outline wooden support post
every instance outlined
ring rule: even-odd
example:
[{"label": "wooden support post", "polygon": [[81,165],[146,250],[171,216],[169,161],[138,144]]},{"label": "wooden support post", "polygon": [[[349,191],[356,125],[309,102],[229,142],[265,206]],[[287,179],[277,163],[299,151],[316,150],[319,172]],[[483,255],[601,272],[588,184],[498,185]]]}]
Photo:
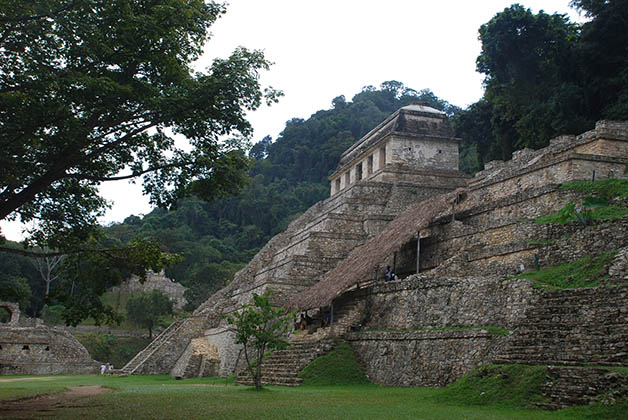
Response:
[{"label": "wooden support post", "polygon": [[397,257],[397,253],[395,250],[394,254],[393,265],[393,270],[392,270],[396,275],[396,267]]},{"label": "wooden support post", "polygon": [[420,271],[420,233],[417,237],[417,242],[416,261],[416,273],[418,274]]},{"label": "wooden support post", "polygon": [[334,319],[333,304],[333,300],[330,305],[330,335],[333,336],[333,327]]}]

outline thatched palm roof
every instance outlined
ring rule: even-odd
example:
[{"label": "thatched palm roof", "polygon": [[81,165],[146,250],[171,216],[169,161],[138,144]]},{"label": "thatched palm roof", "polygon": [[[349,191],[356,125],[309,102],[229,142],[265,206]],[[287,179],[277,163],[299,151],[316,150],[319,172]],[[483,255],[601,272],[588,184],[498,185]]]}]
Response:
[{"label": "thatched palm roof", "polygon": [[357,248],[344,260],[333,269],[318,283],[291,299],[287,305],[290,309],[305,310],[329,305],[332,300],[354,285],[363,281],[371,273],[388,257],[402,248],[404,244],[417,237],[419,231],[429,226],[430,222],[441,216],[451,214],[453,206],[464,190],[459,189],[455,191],[440,195],[432,199],[413,204],[387,225],[385,229],[363,245]]}]

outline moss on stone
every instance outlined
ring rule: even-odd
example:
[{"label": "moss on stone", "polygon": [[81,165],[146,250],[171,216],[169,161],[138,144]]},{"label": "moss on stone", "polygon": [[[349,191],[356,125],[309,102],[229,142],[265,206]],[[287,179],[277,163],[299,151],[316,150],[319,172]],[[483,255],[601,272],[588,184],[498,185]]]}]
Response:
[{"label": "moss on stone", "polygon": [[586,256],[572,262],[555,266],[549,267],[537,271],[525,272],[514,277],[531,280],[536,287],[556,289],[563,289],[593,287],[600,286],[600,280],[608,277],[608,267],[617,253],[616,249],[602,253],[599,257]]},{"label": "moss on stone", "polygon": [[578,191],[583,193],[599,195],[601,197],[609,200],[615,198],[624,198],[628,197],[628,179],[606,179],[602,180],[598,180],[594,182],[588,181],[582,181],[566,183],[561,186],[561,189],[566,190]]}]

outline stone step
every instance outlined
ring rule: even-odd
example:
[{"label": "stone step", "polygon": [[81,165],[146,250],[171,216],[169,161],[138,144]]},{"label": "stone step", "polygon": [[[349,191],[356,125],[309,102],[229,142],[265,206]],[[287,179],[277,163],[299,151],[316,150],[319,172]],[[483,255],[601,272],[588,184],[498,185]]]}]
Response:
[{"label": "stone step", "polygon": [[[315,343],[301,344],[296,344],[285,349],[273,352],[262,364],[262,384],[270,384],[292,386],[297,386],[303,381],[296,375],[310,362],[320,355],[324,354],[333,348],[336,344],[332,340],[324,339]],[[252,385],[253,381],[248,375],[246,371],[241,371],[236,378],[236,382],[246,384]]]}]

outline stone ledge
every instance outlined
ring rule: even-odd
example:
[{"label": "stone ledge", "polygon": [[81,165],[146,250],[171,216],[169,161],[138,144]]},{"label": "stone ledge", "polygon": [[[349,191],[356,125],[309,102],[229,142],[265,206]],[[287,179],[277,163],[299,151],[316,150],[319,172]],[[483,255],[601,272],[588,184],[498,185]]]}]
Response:
[{"label": "stone ledge", "polygon": [[[472,181],[468,187],[472,191],[478,190],[494,184],[502,183],[507,180],[521,176],[566,162],[578,160],[583,161],[614,163],[623,164],[628,163],[628,158],[623,158],[572,152],[556,157],[551,156],[551,153],[546,152],[547,154],[538,156],[539,158],[546,157],[546,159],[542,159],[527,166],[517,166],[513,167],[506,163],[494,172],[489,174],[483,175],[485,179],[479,178],[474,182]],[[570,182],[573,180],[567,180],[564,182]],[[503,170],[502,174],[497,172]],[[594,141],[595,139],[589,140]]]},{"label": "stone ledge", "polygon": [[460,329],[450,330],[444,329],[408,331],[407,332],[399,331],[364,331],[347,333],[344,338],[348,341],[402,341],[439,340],[462,339],[474,339],[481,338],[490,339],[496,336],[481,328],[470,328],[468,329]]}]

